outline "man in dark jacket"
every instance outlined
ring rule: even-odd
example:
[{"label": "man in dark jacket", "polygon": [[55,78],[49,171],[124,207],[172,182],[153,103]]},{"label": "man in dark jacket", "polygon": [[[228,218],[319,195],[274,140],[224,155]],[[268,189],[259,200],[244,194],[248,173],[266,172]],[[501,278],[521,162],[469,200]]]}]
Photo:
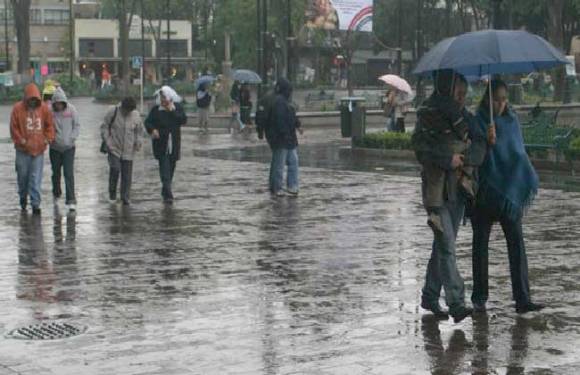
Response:
[{"label": "man in dark jacket", "polygon": [[[471,314],[472,310],[465,307],[465,299],[464,282],[457,268],[455,244],[460,223],[464,213],[466,201],[465,196],[458,190],[458,170],[464,166],[478,167],[484,160],[486,149],[486,143],[485,136],[476,130],[477,125],[473,120],[473,116],[464,109],[467,84],[464,78],[452,71],[443,71],[435,76],[435,83],[436,89],[432,97],[428,99],[425,105],[435,107],[432,103],[448,101],[459,105],[468,127],[471,146],[464,154],[454,154],[450,148],[440,143],[424,125],[430,119],[419,117],[413,137],[413,145],[418,160],[423,168],[423,194],[426,193],[425,172],[436,166],[444,171],[445,186],[444,193],[444,202],[440,212],[442,231],[434,230],[434,238],[431,257],[428,265],[425,284],[422,290],[421,308],[432,311],[438,318],[448,319],[448,315],[439,307],[439,300],[441,289],[445,290],[446,303],[449,307],[449,314],[453,316],[455,322],[459,322]],[[426,113],[424,110],[417,113]]]},{"label": "man in dark jacket", "polygon": [[181,99],[171,87],[167,86],[163,86],[158,92],[157,105],[153,107],[145,121],[145,128],[152,138],[152,144],[154,156],[159,161],[159,170],[162,187],[162,196],[165,203],[169,204],[173,204],[172,182],[177,162],[180,158],[181,138],[181,126],[186,124],[187,118],[183,108],[179,102]]},{"label": "man in dark jacket", "polygon": [[284,176],[284,170],[286,165],[288,166],[287,177],[287,192],[292,196],[297,196],[299,188],[298,173],[298,155],[297,151],[298,141],[296,131],[302,132],[296,113],[290,102],[292,91],[292,87],[289,81],[281,77],[276,83],[275,92],[275,97],[271,102],[267,124],[264,130],[268,142],[272,151],[272,158],[270,170],[270,176],[269,187],[271,192],[277,196],[281,196],[285,194],[282,188]]}]

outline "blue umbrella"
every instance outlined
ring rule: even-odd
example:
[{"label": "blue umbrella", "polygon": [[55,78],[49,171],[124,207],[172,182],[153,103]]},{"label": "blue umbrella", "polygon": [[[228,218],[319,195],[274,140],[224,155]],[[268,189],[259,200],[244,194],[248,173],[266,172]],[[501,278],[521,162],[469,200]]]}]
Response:
[{"label": "blue umbrella", "polygon": [[548,69],[561,65],[570,63],[566,57],[557,49],[541,37],[521,30],[483,30],[485,31],[472,32],[446,39],[440,42],[422,57],[414,71],[415,74],[424,74],[443,69],[452,69],[466,76],[479,77],[490,74],[505,74],[526,73],[539,70]]},{"label": "blue umbrella", "polygon": [[260,76],[256,73],[250,70],[240,69],[239,69],[234,72],[233,77],[234,80],[237,81],[244,83],[253,84],[261,84],[262,80]]},{"label": "blue umbrella", "polygon": [[[521,30],[483,30],[485,31],[472,32],[446,39],[440,42],[422,57],[413,73],[424,75],[441,69],[451,69],[468,77],[481,77],[485,75],[527,73],[533,71],[553,68],[557,66],[570,63],[566,57],[557,49],[541,37]],[[493,112],[491,96],[491,79],[490,84],[490,108],[491,118],[493,118]]]},{"label": "blue umbrella", "polygon": [[217,79],[213,76],[209,75],[205,75],[200,77],[195,81],[195,86],[196,90],[202,85],[208,83],[212,83]]}]

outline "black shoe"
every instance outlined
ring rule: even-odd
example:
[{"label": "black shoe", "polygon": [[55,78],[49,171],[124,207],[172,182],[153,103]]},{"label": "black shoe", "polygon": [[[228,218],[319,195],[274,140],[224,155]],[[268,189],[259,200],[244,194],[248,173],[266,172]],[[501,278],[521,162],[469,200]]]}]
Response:
[{"label": "black shoe", "polygon": [[529,312],[539,311],[546,307],[545,306],[541,304],[537,304],[530,302],[527,303],[522,305],[516,304],[516,312],[519,314],[523,314]]},{"label": "black shoe", "polygon": [[40,215],[41,213],[41,209],[37,207],[33,207],[32,211],[33,215]]},{"label": "black shoe", "polygon": [[457,309],[457,310],[450,314],[453,318],[454,323],[458,323],[462,321],[466,318],[472,315],[473,311],[473,309],[464,307],[461,307]]},{"label": "black shoe", "polygon": [[21,199],[20,202],[20,206],[22,211],[25,211],[27,207],[27,200],[25,199]]},{"label": "black shoe", "polygon": [[449,318],[449,314],[445,311],[441,309],[438,303],[436,304],[431,304],[423,300],[420,305],[423,309],[427,310],[432,312],[435,317],[439,320],[446,320]]},{"label": "black shoe", "polygon": [[130,201],[128,200],[122,200],[122,204],[125,206],[129,206],[130,205]]}]

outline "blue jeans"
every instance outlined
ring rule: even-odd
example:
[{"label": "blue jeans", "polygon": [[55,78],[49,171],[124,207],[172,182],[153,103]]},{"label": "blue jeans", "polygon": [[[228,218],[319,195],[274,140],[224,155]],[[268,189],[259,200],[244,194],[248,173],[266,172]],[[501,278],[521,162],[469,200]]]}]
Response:
[{"label": "blue jeans", "polygon": [[297,148],[290,149],[282,148],[272,149],[272,157],[270,169],[270,173],[269,188],[272,193],[276,193],[282,190],[285,166],[287,165],[288,169],[287,174],[287,189],[290,191],[297,192],[299,188],[299,184],[298,180],[299,176],[298,163],[299,162],[298,157]]},{"label": "blue jeans", "polygon": [[65,204],[76,204],[74,181],[74,169],[75,147],[69,149],[62,152],[50,148],[49,155],[52,168],[52,189],[54,197],[58,198],[62,195],[61,184],[61,177],[64,172],[65,188]]},{"label": "blue jeans", "polygon": [[18,150],[16,150],[16,157],[15,164],[17,175],[18,187],[18,191],[21,203],[26,202],[29,195],[32,208],[39,208],[41,203],[41,189],[43,172],[44,158],[44,154],[33,156]]},{"label": "blue jeans", "polygon": [[513,220],[506,217],[500,217],[486,210],[476,208],[473,213],[472,219],[473,235],[473,248],[472,261],[474,285],[471,299],[473,303],[481,304],[485,304],[488,299],[488,253],[490,233],[494,222],[499,222],[505,235],[507,246],[512,289],[512,296],[516,304],[523,305],[531,302],[528,273],[528,265],[524,242],[522,223],[521,217],[517,219]]},{"label": "blue jeans", "polygon": [[428,264],[426,276],[425,284],[422,290],[422,299],[431,304],[437,304],[440,296],[441,288],[445,290],[446,303],[449,307],[451,315],[459,308],[464,306],[465,293],[463,280],[457,268],[456,259],[456,240],[459,227],[463,216],[465,205],[462,199],[454,202],[446,202],[439,212],[444,231],[435,233],[431,257]]}]

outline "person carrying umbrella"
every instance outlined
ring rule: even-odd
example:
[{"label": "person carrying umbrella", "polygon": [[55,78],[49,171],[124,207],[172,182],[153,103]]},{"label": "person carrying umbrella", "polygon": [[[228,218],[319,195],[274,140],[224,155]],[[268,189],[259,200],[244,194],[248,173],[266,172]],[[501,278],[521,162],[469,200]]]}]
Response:
[{"label": "person carrying umbrella", "polygon": [[472,309],[465,307],[465,293],[463,280],[457,268],[455,250],[455,243],[459,226],[465,207],[465,196],[459,188],[465,165],[472,165],[482,161],[483,157],[468,153],[469,123],[470,118],[463,107],[463,103],[467,86],[465,79],[451,70],[444,70],[435,75],[435,92],[418,111],[418,119],[415,131],[412,139],[417,158],[422,167],[422,188],[424,205],[429,215],[429,224],[433,230],[434,239],[431,257],[428,265],[425,284],[422,290],[421,307],[432,312],[439,318],[445,319],[449,316],[441,308],[438,302],[442,286],[445,291],[446,302],[449,307],[449,314],[453,317],[455,322],[459,322],[472,314]]},{"label": "person carrying umbrella", "polygon": [[212,100],[212,97],[208,89],[209,82],[204,82],[199,85],[196,94],[196,102],[198,110],[200,132],[205,133],[209,132],[208,128],[209,122],[209,111]]}]

